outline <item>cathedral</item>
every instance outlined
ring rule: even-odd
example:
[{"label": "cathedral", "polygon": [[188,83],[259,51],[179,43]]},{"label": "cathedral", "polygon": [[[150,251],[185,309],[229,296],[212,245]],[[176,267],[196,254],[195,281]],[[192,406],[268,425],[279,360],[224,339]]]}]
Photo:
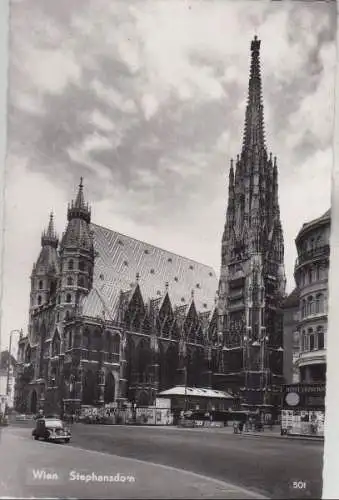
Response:
[{"label": "cathedral", "polygon": [[243,404],[258,406],[279,404],[279,388],[283,382],[283,341],[281,304],[285,289],[283,236],[279,212],[277,160],[266,152],[259,54],[261,42],[255,37],[251,44],[251,67],[242,152],[230,166],[228,203],[225,226],[222,239],[221,268],[219,284],[213,268],[140,241],[93,223],[81,180],[75,198],[68,207],[66,229],[60,241],[55,232],[52,213],[47,228],[41,236],[41,251],[32,269],[28,330],[27,337],[20,337],[16,389],[16,408],[21,411],[34,412],[38,409],[73,412],[83,405],[101,405],[114,402],[121,406],[128,401],[141,406],[152,405],[158,392],[180,385],[228,391],[240,397]]}]

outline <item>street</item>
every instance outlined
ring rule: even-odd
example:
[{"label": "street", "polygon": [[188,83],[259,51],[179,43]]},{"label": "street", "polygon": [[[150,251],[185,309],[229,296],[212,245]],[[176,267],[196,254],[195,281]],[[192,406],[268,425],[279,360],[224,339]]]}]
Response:
[{"label": "street", "polygon": [[[21,446],[27,443],[35,458],[39,457],[41,467],[45,465],[43,447],[49,447],[48,463],[50,467],[67,454],[67,461],[62,464],[66,468],[71,466],[88,470],[88,463],[93,468],[102,470],[101,462],[110,469],[108,457],[117,460],[117,456],[131,458],[172,467],[205,476],[203,484],[207,484],[206,476],[251,490],[258,498],[260,494],[269,498],[321,498],[322,480],[322,462],[323,444],[312,441],[306,442],[302,440],[284,439],[265,436],[238,436],[220,429],[190,429],[120,426],[110,426],[75,424],[72,429],[72,439],[71,446],[38,443],[30,440],[30,428],[26,426],[15,426],[7,430],[14,440],[20,440]],[[146,470],[142,474],[142,478],[146,484],[140,491],[145,491],[145,497],[155,497],[156,487],[153,492],[146,491],[150,481],[160,481],[160,498],[185,498],[184,489],[185,479],[180,479],[180,473],[176,473],[175,480],[168,484],[177,489],[170,494],[161,481],[162,474],[169,473],[167,469],[158,468],[155,475],[151,465],[138,463]],[[123,498],[132,498],[130,492],[134,485],[119,484],[114,486]],[[130,462],[120,466],[120,474],[130,474],[135,473],[136,462]],[[95,461],[82,450],[90,450],[110,454],[111,457],[96,455]],[[307,484],[299,491],[292,488],[293,481],[303,481]],[[98,497],[97,487],[94,493],[95,484],[85,486],[86,492]],[[82,497],[72,484],[66,496]],[[235,498],[231,493],[223,491],[224,498]],[[218,492],[212,491],[209,495],[214,498],[218,498]],[[197,490],[194,494],[191,489],[187,494],[197,498]],[[80,448],[82,453],[72,456],[78,451],[73,448]],[[204,496],[203,490],[199,490],[199,498]],[[198,488],[199,482],[195,478],[194,484]],[[33,457],[28,463],[33,464]]]}]

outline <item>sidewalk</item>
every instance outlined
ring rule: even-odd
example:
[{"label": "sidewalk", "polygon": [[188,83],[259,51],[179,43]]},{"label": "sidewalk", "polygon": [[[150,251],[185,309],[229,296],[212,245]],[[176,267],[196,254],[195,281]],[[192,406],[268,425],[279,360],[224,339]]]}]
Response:
[{"label": "sidewalk", "polygon": [[91,498],[110,499],[171,499],[207,498],[224,499],[245,499],[266,498],[259,494],[237,486],[200,475],[166,466],[73,447],[69,445],[60,445],[32,440],[27,434],[27,429],[7,428],[0,431],[0,487],[2,498],[70,498],[87,499]]},{"label": "sidewalk", "polygon": [[318,442],[323,443],[325,438],[312,436],[286,435],[282,436],[280,432],[280,427],[276,426],[273,430],[266,429],[266,430],[262,432],[252,431],[244,431],[240,434],[234,434],[233,428],[232,426],[222,427],[195,427],[165,426],[144,425],[141,427],[148,428],[159,428],[177,431],[203,432],[207,432],[225,434],[231,434],[236,436],[240,438],[243,437],[253,437],[270,438],[274,438],[282,440],[300,440]]}]

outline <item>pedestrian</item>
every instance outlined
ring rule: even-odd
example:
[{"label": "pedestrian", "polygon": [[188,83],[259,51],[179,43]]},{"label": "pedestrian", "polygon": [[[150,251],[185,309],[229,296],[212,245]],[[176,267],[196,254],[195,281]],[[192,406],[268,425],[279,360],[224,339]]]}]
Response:
[{"label": "pedestrian", "polygon": [[236,435],[238,432],[238,425],[237,421],[233,421],[233,430]]},{"label": "pedestrian", "polygon": [[242,433],[244,425],[245,424],[241,421],[239,424],[239,432]]}]

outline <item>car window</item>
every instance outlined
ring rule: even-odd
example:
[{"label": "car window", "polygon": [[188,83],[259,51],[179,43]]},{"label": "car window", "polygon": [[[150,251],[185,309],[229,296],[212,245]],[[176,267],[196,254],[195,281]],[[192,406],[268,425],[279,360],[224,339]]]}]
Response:
[{"label": "car window", "polygon": [[45,423],[46,427],[51,428],[63,428],[63,425],[61,421],[59,420],[53,419],[49,419],[51,420],[46,420]]}]

